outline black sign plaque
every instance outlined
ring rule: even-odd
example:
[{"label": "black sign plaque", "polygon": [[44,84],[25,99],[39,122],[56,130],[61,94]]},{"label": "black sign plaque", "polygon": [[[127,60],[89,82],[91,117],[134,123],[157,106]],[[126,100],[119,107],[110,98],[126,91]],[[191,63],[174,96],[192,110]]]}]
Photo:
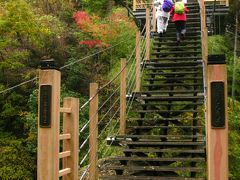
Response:
[{"label": "black sign plaque", "polygon": [[214,128],[225,128],[225,105],[224,88],[224,82],[211,82],[211,127]]},{"label": "black sign plaque", "polygon": [[52,90],[52,86],[50,85],[44,85],[40,86],[40,127],[43,128],[50,128],[51,126],[51,100]]}]

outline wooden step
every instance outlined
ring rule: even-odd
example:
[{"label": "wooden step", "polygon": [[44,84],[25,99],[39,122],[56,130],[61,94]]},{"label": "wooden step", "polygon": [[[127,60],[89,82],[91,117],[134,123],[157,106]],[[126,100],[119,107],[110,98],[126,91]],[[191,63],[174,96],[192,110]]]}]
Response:
[{"label": "wooden step", "polygon": [[174,153],[178,153],[195,154],[203,154],[205,153],[205,149],[184,149],[168,148],[161,149],[153,148],[139,148],[135,149],[129,148],[127,148],[122,151],[125,153],[136,153],[140,152],[145,153],[171,153],[169,152]]},{"label": "wooden step", "polygon": [[187,70],[187,69],[191,70],[195,70],[202,69],[202,66],[200,65],[196,65],[198,66],[180,66],[176,67],[172,66],[168,67],[146,67],[147,70],[155,70],[153,71],[158,70]]},{"label": "wooden step", "polygon": [[147,172],[145,171],[164,172],[174,172],[178,171],[191,172],[202,172],[206,169],[198,167],[178,167],[160,166],[162,167],[156,166],[130,166],[118,165],[120,166],[115,165],[112,165],[107,167],[107,168],[113,170],[120,170],[137,171],[142,171]]},{"label": "wooden step", "polygon": [[152,75],[150,76],[155,75],[170,76],[177,75],[202,75],[203,73],[199,71],[179,71],[177,72],[147,72],[146,75]]},{"label": "wooden step", "polygon": [[143,65],[147,66],[158,67],[175,66],[192,66],[202,64],[202,61],[200,60],[197,60],[193,61],[189,61],[173,62],[152,62],[154,61],[147,62]]},{"label": "wooden step", "polygon": [[149,175],[143,176],[138,176],[122,175],[104,175],[99,177],[101,178],[99,179],[110,180],[207,180],[204,178],[192,178],[178,177],[162,176],[152,176],[154,175],[150,176]]},{"label": "wooden step", "polygon": [[174,56],[179,55],[187,55],[185,54],[192,56],[200,55],[201,53],[201,51],[178,51],[164,52],[155,52],[157,51],[153,52],[152,51],[151,55],[159,56],[159,57],[167,55],[176,55]]},{"label": "wooden step", "polygon": [[130,118],[129,121],[151,121],[149,122],[154,121],[160,121],[158,120],[165,121],[189,121],[196,120],[200,120],[200,119],[199,117],[193,118],[184,118],[180,117],[176,118],[172,117],[173,118]]},{"label": "wooden step", "polygon": [[[188,29],[188,27],[201,27],[201,23],[199,22],[187,22],[186,25],[186,29]],[[168,29],[173,28],[175,28],[175,24],[174,23],[170,23],[168,26]],[[197,12],[196,10],[195,12]],[[194,12],[193,11],[193,13],[194,13]]]},{"label": "wooden step", "polygon": [[[166,60],[175,61],[188,61],[186,60],[193,61],[191,60],[195,61],[203,59],[200,57],[159,57],[157,58],[151,58],[150,62],[149,63],[153,61],[153,62],[156,61],[162,61]],[[146,63],[148,63],[147,61]]]},{"label": "wooden step", "polygon": [[163,90],[147,91],[142,91],[139,93],[144,94],[159,94],[170,93],[179,94],[177,93],[182,94],[190,94],[199,93],[203,93],[203,90],[199,90],[201,89],[197,90]]},{"label": "wooden step", "polygon": [[204,141],[198,141],[194,142],[186,141],[161,141],[163,142],[157,141],[153,141],[147,140],[149,141],[122,141],[122,144],[129,146],[130,145],[136,147],[146,147],[150,148],[148,147],[163,146],[164,144],[165,148],[167,146],[185,146],[183,147],[192,146],[203,146],[205,145]]},{"label": "wooden step", "polygon": [[[176,41],[174,40],[175,41],[161,42],[153,42],[154,47],[155,46],[168,45],[171,46],[169,45],[174,45],[175,46],[176,45]],[[186,41],[182,41],[180,44],[180,46],[182,46],[188,44],[194,44],[192,45],[197,44],[201,44],[201,41],[199,40],[184,40]]]},{"label": "wooden step", "polygon": [[[160,37],[161,36],[154,36],[154,41],[158,41],[161,40],[159,41],[164,40],[170,40],[174,39],[175,40],[176,39],[176,35],[174,36],[169,36],[167,33],[165,34],[164,35]],[[196,40],[201,39],[201,36],[197,35],[199,36],[192,36],[186,35],[184,39],[185,40]]]},{"label": "wooden step", "polygon": [[[191,130],[196,129],[202,129],[206,127],[200,126],[128,126],[128,128],[131,128],[137,130],[135,129],[140,129],[144,130],[149,129],[157,129],[155,128],[160,129],[187,129]],[[144,143],[141,143],[145,146],[149,146],[152,144],[148,144],[148,143],[144,145]],[[174,145],[175,141],[173,144],[169,144],[172,145]],[[188,144],[183,144],[181,145],[186,145]],[[180,145],[182,144],[180,143],[178,144]],[[162,145],[164,144],[160,144],[158,145]],[[140,143],[139,145],[141,145]],[[156,143],[155,145],[157,145]],[[165,145],[167,145],[166,143]]]},{"label": "wooden step", "polygon": [[204,96],[152,96],[150,97],[142,97],[139,99],[150,101],[150,100],[153,101],[193,101],[204,99]]},{"label": "wooden step", "polygon": [[[145,102],[145,104],[141,103],[143,104],[139,104],[139,106],[145,107],[158,106],[168,106],[175,107],[188,106],[189,108],[192,107],[203,105],[203,102],[192,103],[190,100],[188,103],[184,103],[180,101],[176,102],[178,101],[174,101],[177,103],[175,103],[171,101],[170,102],[172,103],[164,102],[166,103],[162,103],[156,102],[158,103],[149,102]],[[182,103],[179,103],[180,102]]]},{"label": "wooden step", "polygon": [[173,77],[169,78],[171,77],[167,77],[165,78],[144,78],[144,81],[150,81],[152,82],[159,81],[157,82],[162,81],[172,82],[176,81],[174,82],[178,81],[176,82],[181,81],[187,81],[185,80],[192,81],[202,80],[201,81],[204,79],[201,77],[185,77],[187,78],[181,77]]},{"label": "wooden step", "polygon": [[157,158],[149,157],[129,157],[121,156],[119,157],[115,157],[109,158],[106,160],[111,161],[137,161],[154,162],[177,162],[175,161],[180,162],[201,162],[205,161],[205,158],[200,157],[190,158],[179,158],[181,157],[177,158],[169,158],[155,157]]},{"label": "wooden step", "polygon": [[191,49],[199,51],[200,48],[201,50],[201,45],[199,44],[196,45],[182,46],[181,45],[177,46],[167,46],[153,47],[152,50],[168,51],[185,51],[186,49],[190,50]]},{"label": "wooden step", "polygon": [[[192,30],[188,28],[185,35],[187,36],[185,37],[190,36],[201,36],[201,32],[200,28],[199,30],[194,29]],[[169,29],[171,30],[166,29],[168,30],[164,33],[164,36],[169,37],[176,37],[176,30],[174,29]],[[160,38],[158,33],[156,32],[151,32],[151,36],[154,38],[156,37]]]},{"label": "wooden step", "polygon": [[[190,33],[195,32],[201,32],[201,26],[200,25],[198,26],[187,26],[186,29],[186,33],[188,32],[192,32]],[[175,32],[176,34],[176,29],[175,24],[172,24],[170,27],[168,26],[166,34]]]},{"label": "wooden step", "polygon": [[[189,87],[195,87],[193,86],[198,87],[198,86],[202,87],[204,85],[201,83],[193,83],[185,84],[181,82],[182,83],[172,83],[156,84],[145,84],[142,86],[148,88],[152,88],[152,90],[155,90],[156,88],[171,87],[182,87],[186,88]],[[152,99],[162,100],[166,98],[167,97],[162,97],[162,99],[157,99],[157,97],[153,97]],[[180,100],[185,100],[189,99],[190,100],[191,98],[184,97],[184,98]],[[150,99],[148,100],[151,100],[151,98],[149,97]],[[181,99],[178,97],[177,97],[177,98]]]},{"label": "wooden step", "polygon": [[175,139],[179,141],[179,139],[183,140],[185,139],[190,140],[188,139],[198,138],[202,138],[206,137],[203,135],[197,134],[199,135],[179,135],[175,134],[177,135],[125,135],[121,136],[119,135],[115,138],[118,139],[130,139],[128,138],[135,139],[142,139],[146,141],[150,139],[151,139],[151,141],[157,140],[160,141],[162,137],[163,138],[170,138],[172,142],[173,140],[171,139]]},{"label": "wooden step", "polygon": [[137,110],[132,112],[141,113],[197,113],[201,111],[198,110]]}]

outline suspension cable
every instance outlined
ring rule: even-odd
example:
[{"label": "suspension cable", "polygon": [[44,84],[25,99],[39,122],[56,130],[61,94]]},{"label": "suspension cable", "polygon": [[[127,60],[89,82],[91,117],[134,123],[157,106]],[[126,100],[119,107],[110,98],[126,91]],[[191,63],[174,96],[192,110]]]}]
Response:
[{"label": "suspension cable", "polygon": [[28,80],[16,85],[6,89],[2,91],[0,91],[0,94],[4,93],[11,90],[21,86],[28,83],[32,82],[38,79],[37,75],[36,77],[29,80]]}]

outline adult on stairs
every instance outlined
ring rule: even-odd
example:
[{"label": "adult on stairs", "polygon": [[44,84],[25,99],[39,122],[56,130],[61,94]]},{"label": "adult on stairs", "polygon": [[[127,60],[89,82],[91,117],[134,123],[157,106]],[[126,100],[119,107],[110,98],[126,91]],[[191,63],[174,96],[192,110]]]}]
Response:
[{"label": "adult on stairs", "polygon": [[187,7],[185,5],[184,1],[180,0],[176,0],[176,1],[170,12],[172,16],[172,20],[175,24],[176,28],[177,33],[176,31],[177,43],[179,44],[181,40],[183,40],[185,36],[186,30],[186,24],[187,18],[186,13],[190,12],[189,11]]}]

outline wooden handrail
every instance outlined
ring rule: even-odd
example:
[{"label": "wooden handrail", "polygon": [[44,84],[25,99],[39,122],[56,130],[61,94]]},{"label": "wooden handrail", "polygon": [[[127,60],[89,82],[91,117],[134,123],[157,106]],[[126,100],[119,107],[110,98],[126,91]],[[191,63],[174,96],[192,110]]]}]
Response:
[{"label": "wooden handrail", "polygon": [[122,58],[121,61],[121,73],[120,90],[120,123],[119,134],[121,135],[125,135],[126,131],[126,59]]},{"label": "wooden handrail", "polygon": [[146,52],[145,56],[146,60],[150,60],[150,8],[146,8]]},{"label": "wooden handrail", "polygon": [[59,140],[64,140],[71,139],[71,134],[67,133],[69,134],[60,134],[59,136]]},{"label": "wooden handrail", "polygon": [[72,109],[70,108],[62,107],[61,109],[60,107],[60,112],[65,113],[71,113]]},{"label": "wooden handrail", "polygon": [[71,155],[71,151],[67,151],[59,153],[59,159],[67,157]]},{"label": "wooden handrail", "polygon": [[[220,4],[224,5],[229,6],[229,0],[216,0],[218,3],[219,1],[220,3]],[[206,2],[214,2],[215,0],[204,0]]]},{"label": "wooden handrail", "polygon": [[90,93],[90,98],[93,98],[91,102],[90,100],[89,111],[89,117],[90,121],[89,126],[89,131],[90,135],[89,142],[89,150],[90,148],[89,157],[89,162],[90,166],[89,169],[90,179],[95,180],[99,179],[98,178],[98,172],[97,165],[98,157],[97,153],[98,147],[98,140],[97,142],[98,134],[98,93],[98,84],[96,83],[90,83],[90,87],[89,89]]},{"label": "wooden handrail", "polygon": [[141,32],[138,30],[136,33],[136,87],[135,92],[140,92],[141,80]]},{"label": "wooden handrail", "polygon": [[[78,160],[79,134],[79,99],[70,97],[65,97],[67,98],[64,98],[63,106],[65,110],[66,113],[63,114],[63,131],[62,138],[64,138],[63,143],[63,152],[59,153],[59,158],[63,158],[63,169],[69,168],[71,169],[71,173],[69,173],[66,177],[66,179],[78,180]],[[70,111],[71,109],[71,113],[67,113]]]},{"label": "wooden handrail", "polygon": [[65,176],[66,175],[70,173],[71,173],[71,169],[70,168],[66,168],[59,171],[59,177]]}]

